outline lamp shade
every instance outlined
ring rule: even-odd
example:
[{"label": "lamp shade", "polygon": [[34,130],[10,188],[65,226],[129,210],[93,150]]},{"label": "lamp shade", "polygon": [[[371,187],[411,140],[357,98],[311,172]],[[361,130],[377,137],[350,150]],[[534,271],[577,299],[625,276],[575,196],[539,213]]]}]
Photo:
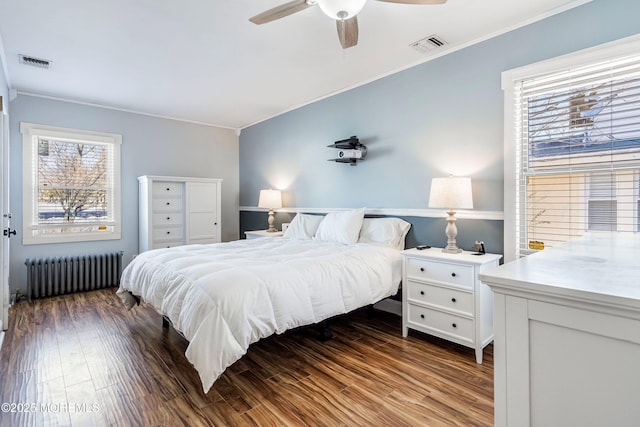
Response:
[{"label": "lamp shade", "polygon": [[464,209],[473,209],[473,202],[471,182],[470,178],[466,177],[455,177],[451,176],[446,178],[432,178],[429,200],[429,208]]},{"label": "lamp shade", "polygon": [[277,190],[261,190],[259,197],[258,207],[263,208],[273,209],[277,209],[282,208],[282,200],[281,191]]},{"label": "lamp shade", "polygon": [[359,13],[365,5],[366,0],[318,0],[318,4],[321,10],[328,16],[334,19],[339,20],[350,19]]}]

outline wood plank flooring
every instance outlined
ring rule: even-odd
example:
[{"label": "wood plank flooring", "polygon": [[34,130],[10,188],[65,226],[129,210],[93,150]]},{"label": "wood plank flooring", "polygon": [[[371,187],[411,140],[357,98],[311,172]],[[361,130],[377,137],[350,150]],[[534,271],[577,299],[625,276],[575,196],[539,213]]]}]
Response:
[{"label": "wood plank flooring", "polygon": [[473,350],[415,332],[402,339],[400,318],[385,312],[361,310],[331,321],[334,339],[323,343],[316,340],[317,332],[314,328],[303,328],[263,340],[251,346],[247,354],[224,372],[207,394],[203,393],[199,377],[184,355],[187,342],[171,328],[162,328],[162,318],[149,306],[144,304],[127,312],[115,294],[115,289],[104,290],[18,303],[11,308],[9,326],[0,355],[0,403],[4,403],[0,417],[0,426],[306,426],[488,426],[493,424],[493,364],[492,345],[485,349],[483,365],[476,365]]}]

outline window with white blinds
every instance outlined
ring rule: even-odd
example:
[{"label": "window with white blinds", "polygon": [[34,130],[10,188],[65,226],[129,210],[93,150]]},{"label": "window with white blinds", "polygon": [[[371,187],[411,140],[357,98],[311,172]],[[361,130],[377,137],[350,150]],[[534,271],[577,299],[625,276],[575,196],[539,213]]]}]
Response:
[{"label": "window with white blinds", "polygon": [[24,162],[23,174],[25,187],[23,240],[25,244],[114,239],[120,239],[120,135],[99,133],[20,123],[23,136]]},{"label": "window with white blinds", "polygon": [[520,255],[531,253],[583,235],[589,231],[618,231],[637,232],[640,228],[639,210],[640,146],[640,54],[618,56],[584,65],[519,79],[514,82],[513,94],[517,164],[516,179],[516,245]]}]

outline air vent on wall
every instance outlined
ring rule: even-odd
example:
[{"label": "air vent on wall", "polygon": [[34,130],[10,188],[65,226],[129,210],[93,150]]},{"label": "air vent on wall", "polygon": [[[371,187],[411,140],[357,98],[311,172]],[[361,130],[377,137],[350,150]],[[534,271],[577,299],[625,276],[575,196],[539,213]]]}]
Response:
[{"label": "air vent on wall", "polygon": [[20,54],[19,59],[20,63],[36,67],[45,69],[49,69],[50,67],[51,62],[47,60],[37,58]]},{"label": "air vent on wall", "polygon": [[427,53],[437,48],[440,48],[448,43],[441,38],[435,35],[431,35],[429,36],[410,44],[414,49],[421,53]]}]

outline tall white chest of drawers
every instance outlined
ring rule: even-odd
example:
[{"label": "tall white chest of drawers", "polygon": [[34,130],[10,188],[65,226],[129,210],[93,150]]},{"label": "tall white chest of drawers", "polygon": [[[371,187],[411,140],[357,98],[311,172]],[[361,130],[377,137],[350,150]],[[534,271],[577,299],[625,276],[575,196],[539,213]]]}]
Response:
[{"label": "tall white chest of drawers", "polygon": [[403,336],[407,337],[409,329],[421,331],[475,349],[476,363],[482,363],[483,348],[493,340],[493,331],[492,294],[490,288],[479,281],[478,275],[483,269],[497,266],[502,256],[494,254],[474,255],[469,252],[454,254],[443,253],[439,247],[422,250],[412,249],[403,251]]},{"label": "tall white chest of drawers", "polygon": [[139,251],[198,243],[215,243],[221,241],[221,179],[156,176],[138,176],[139,186]]}]

